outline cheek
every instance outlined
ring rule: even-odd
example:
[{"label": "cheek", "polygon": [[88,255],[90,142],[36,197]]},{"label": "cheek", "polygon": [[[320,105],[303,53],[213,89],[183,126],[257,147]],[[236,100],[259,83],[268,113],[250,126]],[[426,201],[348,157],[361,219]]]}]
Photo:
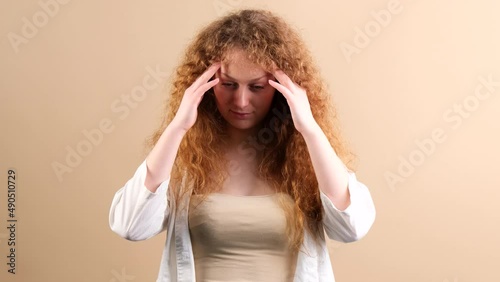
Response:
[{"label": "cheek", "polygon": [[213,88],[213,89],[216,96],[220,96],[218,97],[221,98],[228,96],[230,93],[230,91],[225,87],[219,84]]},{"label": "cheek", "polygon": [[214,90],[214,94],[216,101],[217,104],[220,105],[224,106],[227,103],[230,96],[228,95],[227,90],[225,90],[222,88],[215,87]]},{"label": "cheek", "polygon": [[265,95],[262,95],[262,105],[264,105],[268,106],[272,103],[274,95],[276,95],[275,93],[275,89],[271,89],[270,91],[266,91],[266,93],[262,93]]}]

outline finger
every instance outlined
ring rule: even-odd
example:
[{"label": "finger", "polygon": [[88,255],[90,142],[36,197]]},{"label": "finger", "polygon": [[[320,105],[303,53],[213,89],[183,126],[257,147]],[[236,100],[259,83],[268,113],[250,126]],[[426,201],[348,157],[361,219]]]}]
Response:
[{"label": "finger", "polygon": [[283,94],[287,100],[288,102],[290,97],[291,99],[292,94],[290,90],[283,85],[279,83],[272,80],[268,80],[269,84],[279,91],[279,92]]},{"label": "finger", "polygon": [[289,89],[293,89],[294,85],[290,78],[281,70],[280,69],[276,69],[273,73],[273,74],[279,82],[281,84],[285,86]]},{"label": "finger", "polygon": [[217,78],[213,80],[206,83],[202,85],[195,91],[195,95],[197,99],[197,101],[201,101],[201,98],[205,93],[219,82],[219,78]]},{"label": "finger", "polygon": [[219,62],[212,64],[198,79],[197,81],[198,87],[194,88],[196,89],[202,85],[202,84],[207,82],[211,78],[214,76],[217,71],[221,66],[221,63]]},{"label": "finger", "polygon": [[193,88],[195,91],[202,85],[207,82],[210,78],[214,76],[217,71],[221,66],[221,62],[217,62],[213,64],[193,83]]}]

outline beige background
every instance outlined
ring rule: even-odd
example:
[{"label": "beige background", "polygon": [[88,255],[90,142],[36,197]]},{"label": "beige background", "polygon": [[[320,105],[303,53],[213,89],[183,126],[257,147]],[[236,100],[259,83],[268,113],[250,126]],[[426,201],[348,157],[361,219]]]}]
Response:
[{"label": "beige background", "polygon": [[[500,32],[499,1],[472,1],[390,0],[364,1],[244,1],[239,0],[181,1],[60,1],[3,1],[1,7],[0,157],[0,281],[101,281],[105,282],[156,281],[165,233],[147,241],[130,242],[120,238],[108,228],[108,212],[114,193],[127,181],[144,158],[143,140],[158,124],[167,80],[187,43],[198,29],[231,8],[264,7],[279,13],[299,29],[310,47],[337,102],[346,136],[359,156],[358,178],[370,188],[377,208],[377,221],[366,238],[351,244],[329,242],[334,271],[338,282],[376,281],[435,282],[500,281],[500,217],[498,168],[500,136]],[[17,275],[7,274],[7,168],[17,168]],[[147,90],[143,96],[137,94],[145,79],[151,79],[147,68],[164,72],[156,88]],[[107,132],[89,148],[83,131],[94,132],[101,122]],[[66,158],[78,146],[86,155],[71,168]],[[374,15],[384,9],[393,16],[383,27],[374,21]],[[362,46],[357,30],[370,30],[369,44]],[[52,166],[56,162],[71,169],[58,177]],[[494,81],[489,90],[480,83],[489,77]],[[341,45],[357,50],[350,55],[343,54]],[[395,184],[386,179],[389,174],[401,177]],[[120,99],[136,94],[129,105]],[[427,144],[427,149],[420,149],[419,142]],[[41,7],[48,2],[53,4],[48,8]]]}]

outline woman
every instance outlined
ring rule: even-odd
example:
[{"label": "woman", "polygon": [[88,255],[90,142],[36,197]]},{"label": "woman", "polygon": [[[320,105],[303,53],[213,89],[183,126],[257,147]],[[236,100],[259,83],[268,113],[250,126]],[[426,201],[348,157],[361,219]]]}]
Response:
[{"label": "woman", "polygon": [[331,239],[346,242],[356,241],[365,236],[375,220],[375,208],[369,191],[365,185],[358,181],[350,165],[352,157],[340,136],[333,104],[309,53],[300,36],[281,18],[268,11],[256,10],[242,10],[218,19],[200,31],[187,50],[176,72],[162,124],[148,140],[150,151],[133,176],[113,197],[109,218],[111,229],[122,237],[132,241],[145,240],[163,231],[167,232],[158,281],[335,281],[323,233]]}]

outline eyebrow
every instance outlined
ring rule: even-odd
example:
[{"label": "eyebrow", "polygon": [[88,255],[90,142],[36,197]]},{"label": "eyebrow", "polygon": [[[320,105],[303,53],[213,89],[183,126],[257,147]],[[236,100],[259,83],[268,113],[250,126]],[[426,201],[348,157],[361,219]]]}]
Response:
[{"label": "eyebrow", "polygon": [[[250,82],[256,81],[263,78],[268,76],[267,74],[258,78],[251,79]],[[236,79],[232,77],[225,73],[222,72],[220,73],[232,80],[235,80],[236,82]]]}]

